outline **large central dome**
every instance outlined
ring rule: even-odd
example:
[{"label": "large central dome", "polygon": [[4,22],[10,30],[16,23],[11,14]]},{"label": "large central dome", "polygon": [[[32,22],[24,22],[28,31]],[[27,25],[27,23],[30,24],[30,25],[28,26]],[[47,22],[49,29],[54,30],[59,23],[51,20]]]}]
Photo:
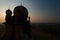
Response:
[{"label": "large central dome", "polygon": [[28,10],[23,6],[16,6],[13,11],[14,12],[14,16],[26,17],[28,17]]}]

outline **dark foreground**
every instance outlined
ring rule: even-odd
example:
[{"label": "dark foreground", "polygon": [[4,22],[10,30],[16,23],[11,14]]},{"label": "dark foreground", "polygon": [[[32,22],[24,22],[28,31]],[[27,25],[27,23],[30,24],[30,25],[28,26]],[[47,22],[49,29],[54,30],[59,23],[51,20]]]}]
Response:
[{"label": "dark foreground", "polygon": [[[32,30],[31,32],[32,34],[32,39],[35,40],[60,40],[60,23],[34,23],[30,24],[32,25],[31,31]],[[1,40],[1,36],[2,38],[5,32],[5,26],[4,25],[0,25],[0,40]]]}]

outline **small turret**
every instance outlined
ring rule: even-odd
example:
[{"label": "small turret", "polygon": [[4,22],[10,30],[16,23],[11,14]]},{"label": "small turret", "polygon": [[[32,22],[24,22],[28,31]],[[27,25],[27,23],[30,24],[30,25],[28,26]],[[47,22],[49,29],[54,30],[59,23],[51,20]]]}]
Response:
[{"label": "small turret", "polygon": [[6,15],[12,15],[12,11],[9,9],[7,10],[6,11]]},{"label": "small turret", "polygon": [[6,24],[10,24],[12,20],[12,18],[11,20],[12,12],[9,8],[7,11],[6,9],[6,16],[5,21],[6,19]]}]

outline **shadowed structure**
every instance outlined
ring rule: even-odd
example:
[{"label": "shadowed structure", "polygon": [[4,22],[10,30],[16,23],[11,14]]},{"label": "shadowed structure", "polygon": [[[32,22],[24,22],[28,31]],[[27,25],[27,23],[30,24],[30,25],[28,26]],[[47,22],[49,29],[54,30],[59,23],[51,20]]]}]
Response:
[{"label": "shadowed structure", "polygon": [[[23,23],[24,21],[24,24],[27,20],[28,14],[28,10],[23,6],[18,6],[16,7],[15,7],[13,11],[14,13],[14,15],[13,15],[15,19],[14,19],[16,23],[20,23],[19,24],[22,22]],[[18,20],[18,21],[17,22],[17,20]]]},{"label": "shadowed structure", "polygon": [[[28,10],[23,6],[18,6],[16,7],[15,7],[13,11],[14,12],[13,19],[14,17],[13,21],[14,19],[14,24],[16,28],[15,30],[17,30],[15,35],[19,34],[18,35],[20,39],[19,32],[21,31],[19,30],[22,29],[23,35],[23,40],[26,33],[30,39],[31,37],[30,33],[31,29],[30,31],[31,26],[30,23],[30,17],[28,17]],[[27,20],[28,18],[29,20]],[[20,29],[19,29],[19,28],[20,28]]]},{"label": "shadowed structure", "polygon": [[[16,6],[13,11],[14,15],[12,17],[11,14],[12,16],[12,11],[10,9],[6,10],[6,19],[5,17],[6,23],[5,22],[6,28],[6,32],[3,38],[3,40],[22,40],[23,39],[24,40],[26,33],[28,37],[29,40],[31,37],[31,33],[30,35],[31,28],[30,21],[30,17],[28,17],[28,11],[25,7],[21,5],[22,6]],[[20,34],[22,33],[23,35]],[[21,31],[22,31],[23,32],[21,32]]]}]

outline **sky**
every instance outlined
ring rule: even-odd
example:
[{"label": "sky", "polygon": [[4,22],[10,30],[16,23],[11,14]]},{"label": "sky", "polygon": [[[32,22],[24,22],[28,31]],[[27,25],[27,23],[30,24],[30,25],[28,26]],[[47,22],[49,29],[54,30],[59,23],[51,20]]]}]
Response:
[{"label": "sky", "polygon": [[58,22],[60,22],[60,0],[0,0],[0,23],[6,22],[5,21],[5,14],[6,16],[5,11],[10,8],[12,11],[13,13],[13,10],[16,6],[21,5],[21,1],[22,3],[22,5],[28,9],[29,15],[31,18],[31,22],[34,23],[32,22],[36,23],[40,23],[44,22],[42,23],[47,22],[45,23],[50,22],[55,22],[53,23]]}]

